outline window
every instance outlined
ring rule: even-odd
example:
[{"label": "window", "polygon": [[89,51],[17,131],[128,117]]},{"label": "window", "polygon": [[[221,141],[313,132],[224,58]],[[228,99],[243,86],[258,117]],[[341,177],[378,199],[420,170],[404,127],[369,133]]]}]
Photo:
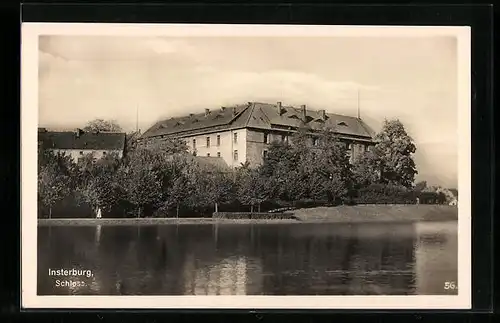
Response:
[{"label": "window", "polygon": [[220,146],[220,135],[217,135],[217,146]]},{"label": "window", "polygon": [[269,135],[266,133],[264,133],[264,138],[263,142],[267,144],[269,143]]},{"label": "window", "polygon": [[353,146],[352,144],[348,144],[347,147],[349,150],[352,150]]},{"label": "window", "polygon": [[79,154],[82,155],[83,155],[83,151],[80,151]]},{"label": "window", "polygon": [[210,153],[207,153],[207,157],[210,157]]},{"label": "window", "polygon": [[282,135],[281,140],[282,138],[282,142],[288,142],[288,136],[286,135]]},{"label": "window", "polygon": [[103,154],[104,157],[106,155],[106,151],[103,151],[102,155]]},{"label": "window", "polygon": [[194,139],[192,140],[193,148],[194,149],[196,149],[196,139]]},{"label": "window", "polygon": [[313,144],[313,146],[317,146],[318,144],[318,138],[314,137],[312,140]]},{"label": "window", "polygon": [[235,143],[237,143],[238,139],[238,136],[237,135],[239,134],[235,133],[233,134],[234,142]]},{"label": "window", "polygon": [[238,161],[238,150],[234,150],[233,157],[234,161]]},{"label": "window", "polygon": [[263,152],[263,157],[266,158],[267,158],[268,154],[268,152],[269,151],[265,150]]},{"label": "window", "polygon": [[206,137],[206,147],[210,147],[210,137]]},{"label": "window", "polygon": [[221,153],[219,152],[217,152],[217,157],[221,157]]}]

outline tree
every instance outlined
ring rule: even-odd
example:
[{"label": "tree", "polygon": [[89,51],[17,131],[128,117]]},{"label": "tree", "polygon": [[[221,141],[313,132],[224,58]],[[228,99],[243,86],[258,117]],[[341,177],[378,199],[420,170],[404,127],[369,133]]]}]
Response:
[{"label": "tree", "polygon": [[212,172],[203,171],[198,174],[198,178],[195,185],[197,191],[196,195],[203,204],[208,205],[214,205],[214,211],[218,213],[220,204],[229,203],[233,200],[234,194],[234,186],[228,174],[216,171]]},{"label": "tree", "polygon": [[237,180],[237,196],[239,201],[244,205],[250,205],[252,213],[254,211],[254,207],[256,204],[260,213],[260,204],[265,201],[268,197],[269,189],[266,185],[270,182],[262,176],[258,169],[242,168],[238,171]]},{"label": "tree", "polygon": [[321,133],[318,148],[314,150],[313,156],[308,162],[311,166],[309,171],[314,173],[323,180],[315,179],[317,187],[311,187],[315,192],[315,196],[319,195],[324,197],[330,202],[340,201],[345,199],[352,188],[353,176],[345,143],[341,142],[333,129],[323,129]]},{"label": "tree", "polygon": [[41,150],[39,151],[38,186],[38,199],[41,203],[43,205],[49,208],[49,218],[52,218],[52,210],[55,204],[63,199],[71,193],[71,189],[73,185],[72,180],[72,163],[70,158],[61,154],[55,154],[49,151]]},{"label": "tree", "polygon": [[416,182],[414,189],[414,191],[419,192],[424,191],[427,187],[427,182],[425,181],[421,181],[417,183]]},{"label": "tree", "polygon": [[162,188],[160,179],[155,169],[155,157],[153,153],[146,149],[138,149],[128,155],[125,162],[119,168],[117,172],[117,183],[123,198],[135,206],[137,218],[141,216],[145,207],[151,207],[159,204],[162,196]]},{"label": "tree", "polygon": [[159,153],[169,155],[187,153],[188,149],[187,143],[183,140],[178,138],[165,138],[167,139],[155,140],[150,140],[145,142],[141,146],[144,148],[152,150]]},{"label": "tree", "polygon": [[88,122],[87,125],[82,129],[85,131],[91,132],[92,131],[113,132],[119,132],[123,131],[119,124],[115,121],[113,120],[95,119],[93,120]]},{"label": "tree", "polygon": [[179,208],[181,204],[185,201],[189,194],[189,188],[190,184],[186,176],[181,173],[176,176],[170,189],[168,197],[168,205],[176,205],[176,217],[179,218]]},{"label": "tree", "polygon": [[354,181],[357,189],[371,185],[380,182],[380,178],[382,166],[382,160],[375,152],[371,151],[366,151],[355,159],[352,168]]},{"label": "tree", "polygon": [[191,187],[188,175],[188,165],[186,160],[182,158],[176,158],[174,157],[163,163],[163,167],[160,169],[162,181],[162,191],[164,204],[163,205],[167,210],[170,208],[175,206],[176,210],[176,217],[179,217],[179,209],[182,204],[186,202],[191,190]]},{"label": "tree", "polygon": [[77,187],[77,195],[80,201],[87,203],[95,210],[99,208],[107,209],[113,207],[117,202],[119,198],[119,190],[115,178],[116,171],[120,165],[120,160],[117,154],[109,154],[100,159],[95,160],[93,154],[88,154],[79,160],[79,164],[80,174]]},{"label": "tree", "polygon": [[296,166],[297,162],[294,157],[298,156],[292,152],[290,143],[272,142],[269,148],[267,156],[264,160],[261,170],[261,176],[264,176],[269,182],[271,188],[269,194],[269,198],[288,199],[291,192],[288,189],[290,188],[290,184],[294,185],[294,174],[292,173]]},{"label": "tree", "polygon": [[403,124],[397,119],[395,120],[385,120],[382,130],[376,135],[375,139],[377,143],[375,147],[375,153],[381,161],[381,178],[384,182],[403,186],[409,188],[413,186],[414,180],[417,173],[416,166],[412,156],[416,152],[416,147],[412,139],[406,131]]}]

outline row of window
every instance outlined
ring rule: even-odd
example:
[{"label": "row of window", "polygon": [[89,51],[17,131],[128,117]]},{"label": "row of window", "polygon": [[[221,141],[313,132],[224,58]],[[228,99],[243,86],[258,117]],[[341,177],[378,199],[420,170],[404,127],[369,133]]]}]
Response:
[{"label": "row of window", "polygon": [[[233,157],[234,161],[238,161],[238,150],[234,150],[233,155]],[[219,152],[217,152],[217,157],[221,157],[221,153]],[[206,156],[209,157],[212,155],[209,153],[208,152]]]},{"label": "row of window", "polygon": [[[211,145],[211,140],[210,136],[207,136],[206,139],[206,147],[210,147]],[[216,146],[220,146],[221,142],[221,140],[220,135],[217,135],[216,138]],[[236,143],[238,142],[238,133],[233,133],[233,142]],[[192,142],[193,149],[196,149],[196,143],[197,145],[196,139],[193,139]]]}]

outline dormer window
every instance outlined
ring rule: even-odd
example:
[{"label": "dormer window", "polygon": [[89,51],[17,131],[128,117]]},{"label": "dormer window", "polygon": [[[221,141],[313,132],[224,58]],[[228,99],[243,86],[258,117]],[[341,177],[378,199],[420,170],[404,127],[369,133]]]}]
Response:
[{"label": "dormer window", "polygon": [[337,125],[342,126],[348,126],[347,123],[346,123],[342,121],[340,122],[338,122]]}]

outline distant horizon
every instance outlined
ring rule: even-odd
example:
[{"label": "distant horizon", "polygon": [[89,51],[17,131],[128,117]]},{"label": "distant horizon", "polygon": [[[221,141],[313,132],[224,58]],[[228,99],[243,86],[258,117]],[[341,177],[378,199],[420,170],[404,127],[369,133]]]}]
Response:
[{"label": "distant horizon", "polygon": [[87,122],[95,119],[114,120],[127,132],[136,131],[136,122],[142,133],[160,120],[195,113],[248,102],[281,103],[297,107],[305,103],[309,109],[356,117],[359,102],[361,119],[376,132],[380,131],[384,120],[400,119],[417,146],[415,159],[419,173],[416,180],[446,187],[458,187],[458,123],[457,39],[449,36],[406,37],[191,37],[64,36],[39,36],[39,125],[46,128],[67,130],[84,127]]}]

